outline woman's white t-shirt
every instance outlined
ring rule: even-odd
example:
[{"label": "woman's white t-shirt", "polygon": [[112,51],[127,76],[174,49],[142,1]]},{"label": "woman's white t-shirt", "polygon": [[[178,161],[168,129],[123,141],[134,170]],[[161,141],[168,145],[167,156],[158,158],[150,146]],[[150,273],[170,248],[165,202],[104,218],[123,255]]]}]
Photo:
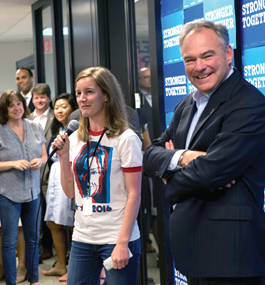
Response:
[{"label": "woman's white t-shirt", "polygon": [[[90,168],[90,172],[88,172],[88,163],[90,164],[97,143],[102,132],[94,132],[90,131],[91,139],[88,150],[86,142],[80,141],[77,137],[77,131],[70,136],[70,161],[74,175],[75,197],[76,208],[75,219],[75,223],[73,235],[73,240],[86,243],[95,244],[116,244],[123,220],[127,199],[127,195],[124,177],[124,172],[136,172],[142,170],[142,161],[141,142],[137,135],[129,128],[117,137],[109,138],[104,134],[94,157]],[[83,215],[83,199],[91,196],[92,204],[92,215]],[[130,241],[134,241],[140,237],[137,221],[136,220],[131,234]],[[88,173],[92,173],[90,174],[90,186],[88,192]],[[89,156],[89,162],[86,160]]]}]

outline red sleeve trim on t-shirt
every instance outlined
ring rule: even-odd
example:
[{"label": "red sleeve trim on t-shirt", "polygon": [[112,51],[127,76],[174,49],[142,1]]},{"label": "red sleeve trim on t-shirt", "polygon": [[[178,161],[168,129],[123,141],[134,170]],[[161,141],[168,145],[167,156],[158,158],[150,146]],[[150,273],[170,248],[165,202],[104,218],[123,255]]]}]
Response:
[{"label": "red sleeve trim on t-shirt", "polygon": [[135,167],[123,168],[123,171],[127,173],[128,172],[138,172],[142,171],[142,166],[137,166],[139,167]]}]

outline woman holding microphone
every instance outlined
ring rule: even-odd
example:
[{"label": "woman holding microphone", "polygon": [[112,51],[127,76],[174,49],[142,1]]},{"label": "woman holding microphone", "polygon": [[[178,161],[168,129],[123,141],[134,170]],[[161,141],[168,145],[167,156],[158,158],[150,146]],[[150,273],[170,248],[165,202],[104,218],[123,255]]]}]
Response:
[{"label": "woman holding microphone", "polygon": [[139,229],[136,220],[140,204],[142,160],[141,145],[140,139],[128,126],[125,105],[121,89],[116,79],[108,69],[101,67],[91,67],[80,72],[76,80],[76,92],[77,102],[81,111],[79,129],[69,137],[62,134],[58,135],[52,146],[57,147],[61,170],[61,181],[63,189],[69,198],[75,197],[76,205],[75,222],[68,271],[68,285],[89,284],[93,285],[97,284],[104,260],[110,257],[114,269],[106,270],[107,285],[126,284],[137,285],[137,273],[141,255]]}]

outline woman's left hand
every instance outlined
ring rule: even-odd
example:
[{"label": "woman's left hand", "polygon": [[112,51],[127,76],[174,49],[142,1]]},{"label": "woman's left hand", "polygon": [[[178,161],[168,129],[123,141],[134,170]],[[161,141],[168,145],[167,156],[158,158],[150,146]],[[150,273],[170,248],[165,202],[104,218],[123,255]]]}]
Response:
[{"label": "woman's left hand", "polygon": [[128,263],[129,261],[129,252],[128,245],[125,246],[117,244],[116,245],[113,250],[111,256],[112,257],[113,265],[114,269],[121,269],[125,267]]},{"label": "woman's left hand", "polygon": [[43,166],[43,159],[41,158],[35,158],[30,161],[31,170],[33,170],[33,171],[38,169],[41,168],[42,164]]}]

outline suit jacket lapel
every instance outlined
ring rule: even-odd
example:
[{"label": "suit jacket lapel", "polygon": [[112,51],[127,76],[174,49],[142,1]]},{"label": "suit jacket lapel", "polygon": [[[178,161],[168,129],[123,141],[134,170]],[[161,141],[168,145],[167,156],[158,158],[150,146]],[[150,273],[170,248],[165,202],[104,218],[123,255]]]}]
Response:
[{"label": "suit jacket lapel", "polygon": [[211,100],[211,97],[210,99],[206,106],[197,123],[194,130],[190,140],[189,146],[190,146],[194,138],[199,131],[205,123],[212,115],[218,108],[220,106],[221,102],[218,100]]},{"label": "suit jacket lapel", "polygon": [[49,130],[51,126],[52,121],[54,116],[53,115],[53,111],[50,109],[47,116],[47,119],[44,131],[45,135],[46,137],[46,135]]},{"label": "suit jacket lapel", "polygon": [[185,148],[187,134],[191,123],[191,121],[197,109],[195,101],[192,98],[191,104],[184,108],[179,122],[178,127],[176,131],[176,139],[174,143],[177,149],[178,148]]},{"label": "suit jacket lapel", "polygon": [[212,95],[209,100],[209,101],[206,106],[199,119],[192,135],[189,146],[190,146],[194,138],[199,131],[203,126],[205,123],[213,114],[219,107],[222,103],[230,99],[232,93],[231,84],[230,82],[235,82],[235,79],[239,81],[240,77],[240,76],[239,72],[235,69],[232,75],[222,84],[217,89]]}]

